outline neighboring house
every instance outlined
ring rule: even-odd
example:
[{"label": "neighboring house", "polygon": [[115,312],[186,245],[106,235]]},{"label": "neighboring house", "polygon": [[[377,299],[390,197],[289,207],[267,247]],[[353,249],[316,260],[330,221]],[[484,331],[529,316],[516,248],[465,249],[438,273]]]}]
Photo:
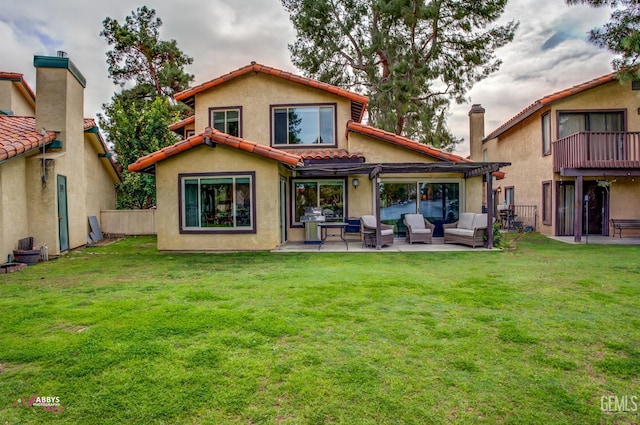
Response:
[{"label": "neighboring house", "polygon": [[[536,101],[484,138],[484,109],[479,105],[474,105],[470,112],[471,132],[471,159],[487,161],[509,160],[513,165],[504,169],[506,176],[497,189],[496,203],[536,205],[539,212],[538,228],[541,233],[553,236],[572,236],[579,242],[583,235],[613,235],[610,218],[640,219],[640,133],[639,84],[630,82],[621,84],[612,73],[544,97]],[[640,235],[637,230],[625,229],[624,236]]]},{"label": "neighboring house", "polygon": [[441,231],[443,222],[457,220],[458,214],[465,211],[481,212],[482,207],[483,179],[499,169],[500,164],[477,163],[412,140],[365,125],[362,121],[368,102],[366,97],[340,88],[252,62],[247,66],[177,94],[175,98],[194,108],[194,117],[172,125],[171,130],[178,132],[195,132],[191,137],[142,158],[129,166],[130,171],[150,172],[156,174],[158,248],[162,250],[257,250],[272,249],[288,241],[306,241],[302,217],[308,207],[320,208],[328,219],[356,221],[362,215],[375,214],[379,220],[396,225],[396,232],[402,232],[401,220],[404,214],[419,212],[437,224],[436,232]]},{"label": "neighboring house", "polygon": [[88,227],[88,216],[100,217],[100,210],[116,208],[115,184],[121,180],[106,144],[93,119],[83,118],[83,107],[85,79],[67,57],[35,56],[37,96],[20,74],[0,71],[0,256],[3,263],[17,246],[19,238],[33,237],[36,248],[46,244],[52,256],[87,243]]}]

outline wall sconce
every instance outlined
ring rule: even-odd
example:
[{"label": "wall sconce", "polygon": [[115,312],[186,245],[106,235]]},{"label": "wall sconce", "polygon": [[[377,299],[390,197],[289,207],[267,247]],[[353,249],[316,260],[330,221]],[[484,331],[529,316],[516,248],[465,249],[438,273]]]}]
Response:
[{"label": "wall sconce", "polygon": [[497,193],[501,193],[502,190],[500,186],[497,188]]},{"label": "wall sconce", "polygon": [[352,185],[356,190],[359,185],[359,179],[357,178],[353,178],[352,181]]}]

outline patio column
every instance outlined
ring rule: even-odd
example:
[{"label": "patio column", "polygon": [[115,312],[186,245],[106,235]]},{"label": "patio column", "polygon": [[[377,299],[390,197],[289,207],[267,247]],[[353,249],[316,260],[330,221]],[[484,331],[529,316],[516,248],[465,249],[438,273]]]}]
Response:
[{"label": "patio column", "polygon": [[382,248],[381,243],[381,216],[380,212],[381,208],[380,201],[380,180],[377,173],[374,179],[374,191],[375,205],[376,227],[376,249],[379,250]]},{"label": "patio column", "polygon": [[582,227],[583,215],[583,176],[577,176],[575,181],[574,194],[575,203],[574,208],[574,230],[573,230],[575,242],[581,242],[581,237],[583,229]]},{"label": "patio column", "polygon": [[492,185],[493,181],[493,176],[492,172],[488,172],[486,175],[487,207],[487,240],[486,247],[492,250],[494,241],[493,234],[493,222],[494,214],[493,207],[494,203],[493,198],[493,190]]}]

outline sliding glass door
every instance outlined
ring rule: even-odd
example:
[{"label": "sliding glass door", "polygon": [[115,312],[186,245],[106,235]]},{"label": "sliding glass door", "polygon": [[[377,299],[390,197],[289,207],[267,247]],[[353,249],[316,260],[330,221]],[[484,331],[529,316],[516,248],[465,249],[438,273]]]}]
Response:
[{"label": "sliding glass door", "polygon": [[436,225],[434,236],[442,236],[442,224],[457,221],[459,216],[460,200],[460,182],[415,181],[417,182],[382,182],[380,186],[381,221],[395,226],[396,232],[399,236],[404,236],[406,229],[402,221],[405,214],[414,213],[419,213]]},{"label": "sliding glass door", "polygon": [[556,230],[557,236],[569,236],[574,234],[574,225],[575,187],[573,182],[558,182],[557,198],[557,228]]}]

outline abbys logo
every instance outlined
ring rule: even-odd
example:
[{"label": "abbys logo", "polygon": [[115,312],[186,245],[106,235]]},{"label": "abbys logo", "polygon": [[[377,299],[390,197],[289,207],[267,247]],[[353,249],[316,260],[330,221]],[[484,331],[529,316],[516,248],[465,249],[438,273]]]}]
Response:
[{"label": "abbys logo", "polygon": [[52,396],[42,397],[37,394],[33,394],[30,398],[22,398],[17,400],[17,402],[14,402],[14,407],[20,408],[21,407],[39,407],[46,411],[54,413],[62,413],[64,410],[64,406],[60,403],[60,398],[56,396]]}]

